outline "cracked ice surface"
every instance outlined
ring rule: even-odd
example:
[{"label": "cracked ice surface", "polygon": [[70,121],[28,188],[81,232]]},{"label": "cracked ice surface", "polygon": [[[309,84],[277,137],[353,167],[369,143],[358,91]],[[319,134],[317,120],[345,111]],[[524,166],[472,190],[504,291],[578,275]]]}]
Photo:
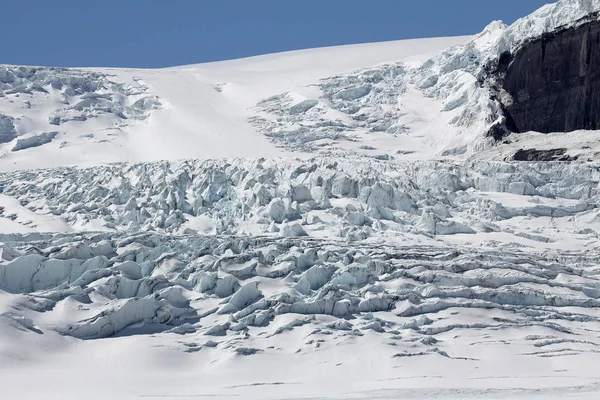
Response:
[{"label": "cracked ice surface", "polygon": [[[389,356],[397,359],[435,355],[451,358],[474,358],[472,352],[455,349],[447,343],[447,332],[485,332],[483,343],[498,331],[515,332],[516,341],[528,357],[547,357],[598,352],[597,343],[588,335],[599,330],[597,309],[599,302],[597,225],[600,171],[594,164],[469,162],[461,163],[425,162],[403,163],[336,159],[302,161],[261,159],[120,164],[91,168],[69,168],[0,174],[2,225],[5,233],[0,236],[0,288],[15,296],[4,316],[28,332],[53,331],[83,339],[162,332],[209,343],[209,347],[243,356],[283,352],[305,352],[373,334],[393,349]],[[306,335],[284,348],[270,346],[281,335],[294,335],[297,330]],[[180,350],[188,352],[199,351],[203,345],[185,341]],[[523,329],[544,334],[521,337],[516,333]]]},{"label": "cracked ice surface", "polygon": [[[255,109],[257,114],[248,120],[259,131],[281,146],[294,150],[313,152],[317,150],[324,154],[344,154],[357,152],[387,159],[396,155],[372,153],[379,148],[379,152],[392,150],[401,155],[423,152],[423,145],[433,148],[433,155],[448,157],[469,154],[490,147],[493,143],[485,134],[492,124],[503,118],[499,105],[492,98],[490,89],[480,83],[485,64],[497,57],[494,46],[504,38],[505,25],[497,21],[465,44],[452,47],[422,62],[407,60],[354,71],[350,73],[326,78],[314,84],[319,92],[312,97],[301,96],[294,92],[288,92],[273,96],[258,103]],[[352,144],[357,142],[374,144],[358,146]]]},{"label": "cracked ice surface", "polygon": [[[406,90],[408,74],[402,65],[386,65],[379,68],[369,69],[344,76],[338,76],[323,80],[319,86],[324,98],[318,100],[296,99],[289,93],[274,96],[260,102],[257,107],[262,114],[251,118],[250,122],[271,139],[296,150],[311,151],[322,145],[323,140],[355,140],[352,133],[358,129],[370,132],[382,132],[392,135],[400,134],[409,129],[398,121],[403,116],[398,106],[398,99]],[[269,119],[266,115],[274,116],[276,119]]]},{"label": "cracked ice surface", "polygon": [[[65,393],[84,381],[94,385],[87,398],[193,397],[254,398],[528,398],[532,396],[592,398],[599,388],[596,369],[600,343],[599,223],[600,167],[590,163],[509,163],[485,161],[397,161],[393,158],[422,160],[439,155],[450,158],[463,156],[496,157],[483,133],[503,116],[479,82],[487,62],[531,37],[565,24],[577,24],[580,17],[598,9],[598,0],[564,0],[548,6],[509,27],[496,21],[467,43],[424,58],[384,57],[384,64],[362,62],[306,75],[293,84],[268,86],[251,76],[253,69],[270,80],[289,80],[291,72],[278,75],[259,61],[253,68],[241,61],[245,76],[225,73],[228,64],[168,71],[102,71],[9,67],[0,69],[0,145],[5,157],[3,167],[56,145],[64,129],[74,127],[58,154],[77,164],[62,151],[110,157],[110,151],[81,152],[73,143],[110,140],[124,125],[153,116],[156,131],[170,133],[163,143],[155,136],[137,136],[159,148],[151,158],[118,155],[117,160],[193,157],[193,153],[163,151],[169,141],[211,150],[237,141],[255,157],[259,147],[241,124],[227,125],[212,143],[184,128],[203,127],[204,116],[226,109],[225,121],[246,120],[275,143],[286,148],[329,156],[310,159],[221,159],[45,169],[0,174],[0,338],[1,386],[19,393],[25,375],[48,395],[63,380]],[[185,118],[207,105],[176,101],[197,90],[215,106],[195,119]],[[42,117],[34,127],[24,115]],[[241,129],[239,136],[220,136]]]},{"label": "cracked ice surface", "polygon": [[591,164],[468,162],[456,163],[434,162],[385,162],[360,159],[316,159],[301,162],[281,159],[196,161],[109,165],[91,168],[66,168],[0,174],[3,207],[0,211],[0,222],[30,232],[50,230],[45,225],[47,219],[60,220],[66,226],[60,230],[157,231],[177,234],[210,233],[233,235],[310,236],[348,241],[413,240],[433,242],[459,240],[480,245],[493,244],[498,240],[509,246],[541,246],[545,248],[560,248],[564,239],[579,246],[594,246],[597,235],[599,168]]},{"label": "cracked ice surface", "polygon": [[[486,332],[479,342],[489,342],[497,330],[514,332],[516,343],[527,348],[526,355],[533,357],[560,357],[564,351],[576,354],[599,351],[597,341],[590,338],[600,332],[600,285],[597,280],[599,252],[527,252],[520,250],[460,249],[443,246],[395,246],[296,238],[175,235],[148,232],[144,233],[98,233],[4,237],[2,262],[0,272],[4,291],[22,295],[6,317],[18,321],[23,328],[36,331],[51,329],[83,339],[107,337],[125,331],[131,336],[153,325],[159,331],[181,335],[188,340],[204,340],[221,350],[250,355],[259,351],[292,353],[309,351],[322,346],[331,346],[373,332],[390,345],[390,357],[414,357],[437,354],[450,358],[466,357],[446,343],[447,332]],[[304,331],[305,339],[289,348],[270,349],[269,344],[277,335],[285,335],[297,329]],[[59,309],[64,315],[52,325],[40,327],[35,319]],[[523,328],[545,335],[518,335]],[[181,351],[191,351],[184,344]]]}]

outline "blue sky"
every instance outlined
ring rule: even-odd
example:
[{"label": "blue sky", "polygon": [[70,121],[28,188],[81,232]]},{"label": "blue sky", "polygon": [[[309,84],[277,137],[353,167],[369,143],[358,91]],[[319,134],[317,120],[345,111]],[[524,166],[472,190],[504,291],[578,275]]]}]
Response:
[{"label": "blue sky", "polygon": [[421,37],[451,36],[477,33],[492,20],[501,19],[508,23],[531,12],[550,0],[245,0],[2,0],[2,47],[0,53],[0,63],[36,65],[83,66],[159,67],[221,60],[296,49]]}]

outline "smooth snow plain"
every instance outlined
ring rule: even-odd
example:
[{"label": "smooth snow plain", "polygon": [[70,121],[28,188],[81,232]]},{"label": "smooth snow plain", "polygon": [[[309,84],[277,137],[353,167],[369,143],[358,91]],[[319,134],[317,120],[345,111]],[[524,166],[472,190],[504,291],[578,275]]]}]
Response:
[{"label": "smooth snow plain", "polygon": [[546,7],[508,27],[496,21],[475,37],[426,39],[309,50],[158,70],[94,69],[0,66],[0,386],[3,398],[38,399],[242,398],[247,399],[594,399],[600,391],[600,280],[600,165],[593,162],[503,162],[519,148],[567,147],[569,154],[595,160],[596,132],[542,135],[533,132],[508,138],[508,144],[494,144],[483,133],[503,117],[478,79],[486,62],[535,35],[578,21],[600,7],[599,0],[564,0]]}]

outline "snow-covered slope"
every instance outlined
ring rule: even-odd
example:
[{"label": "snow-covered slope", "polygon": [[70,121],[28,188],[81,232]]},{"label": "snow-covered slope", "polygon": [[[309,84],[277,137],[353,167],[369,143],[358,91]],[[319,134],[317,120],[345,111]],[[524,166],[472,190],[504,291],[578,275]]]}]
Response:
[{"label": "snow-covered slope", "polygon": [[565,0],[546,6],[508,27],[498,20],[473,37],[426,39],[297,51],[230,61],[154,70],[110,69],[66,69],[0,66],[0,170],[8,170],[127,161],[131,162],[199,158],[302,156],[306,154],[341,155],[356,154],[385,159],[418,160],[433,158],[466,158],[494,145],[494,140],[487,135],[491,127],[503,122],[502,108],[485,82],[489,66],[505,52],[514,50],[532,38],[561,27],[578,25],[597,17],[600,2],[593,0]]},{"label": "snow-covered slope", "polygon": [[0,68],[0,133],[0,169],[7,170],[126,161],[148,161],[166,159],[240,157],[270,157],[289,154],[256,130],[252,120],[258,113],[261,101],[284,92],[295,99],[291,104],[300,103],[304,97],[319,97],[319,91],[314,85],[322,79],[383,63],[396,63],[406,59],[425,59],[431,54],[468,39],[463,37],[404,41],[291,52],[231,61],[158,70],[88,69],[83,70],[5,66]]},{"label": "snow-covered slope", "polygon": [[[600,165],[582,160],[598,160],[598,132],[513,134],[498,144],[486,133],[505,117],[484,78],[491,62],[540,34],[596,17],[600,0],[562,0],[508,26],[496,21],[474,37],[428,39],[317,49],[158,70],[0,67],[0,386],[3,397],[24,399],[245,398],[251,399],[496,398],[592,399],[599,390],[600,275]],[[535,158],[580,158],[575,162],[514,162]]]}]

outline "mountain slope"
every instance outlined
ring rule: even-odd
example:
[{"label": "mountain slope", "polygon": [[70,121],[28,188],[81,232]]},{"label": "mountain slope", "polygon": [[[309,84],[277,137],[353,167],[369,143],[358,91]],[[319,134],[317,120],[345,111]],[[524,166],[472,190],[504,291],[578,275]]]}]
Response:
[{"label": "mountain slope", "polygon": [[[361,155],[383,159],[418,160],[436,158],[478,158],[481,151],[500,144],[499,140],[510,134],[510,111],[514,94],[502,90],[501,63],[547,33],[581,26],[597,20],[600,3],[595,0],[564,0],[546,6],[508,27],[501,22],[493,22],[475,37],[424,39],[298,51],[223,62],[154,70],[87,69],[83,70],[8,66],[0,67],[0,170],[10,170],[72,165],[93,165],[106,162],[171,160],[195,158],[303,156],[308,153],[332,156]],[[597,150],[592,140],[591,151],[567,148],[568,157],[595,159]],[[568,144],[570,135],[563,135],[555,140]],[[508,140],[522,141],[531,135],[526,134]],[[553,100],[541,99],[542,105]],[[487,151],[487,157],[498,153]]]},{"label": "mountain slope", "polygon": [[[464,41],[469,38],[441,38],[308,50],[224,62],[157,70],[85,69],[87,70],[18,67],[4,66],[0,87],[5,95],[0,98],[0,111],[14,128],[14,133],[0,140],[0,168],[4,170],[38,168],[79,164],[94,164],[119,161],[148,161],[164,159],[237,157],[270,157],[288,154],[255,130],[247,120],[256,114],[255,106],[262,100],[282,92],[294,92],[300,97],[317,93],[313,85],[323,78],[385,62],[399,62],[408,58],[422,59],[435,52]],[[44,132],[57,132],[50,142],[14,152],[20,138],[38,137]]]},{"label": "mountain slope", "polygon": [[510,132],[510,93],[502,92],[505,67],[541,37],[596,21],[600,0],[565,0],[546,6],[509,27],[496,21],[474,37],[428,39],[310,50],[158,70],[0,67],[0,388],[8,398],[55,399],[213,398],[276,399],[459,399],[591,399],[600,389],[598,364],[600,323],[600,166],[594,162],[600,151],[599,131]]}]

